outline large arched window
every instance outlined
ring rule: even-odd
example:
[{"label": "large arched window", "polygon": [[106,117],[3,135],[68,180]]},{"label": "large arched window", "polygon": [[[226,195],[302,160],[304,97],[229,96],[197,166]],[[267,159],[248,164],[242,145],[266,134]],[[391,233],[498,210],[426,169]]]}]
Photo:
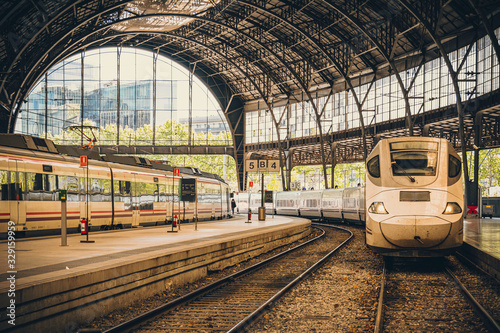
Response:
[{"label": "large arched window", "polygon": [[133,48],[108,47],[89,51],[72,56],[52,68],[48,72],[35,86],[24,105],[16,124],[16,132],[50,138],[61,144],[79,144],[81,140],[78,133],[69,131],[70,125],[89,125],[98,127],[97,134],[98,144],[107,145],[125,144],[132,145],[166,145],[228,145],[232,144],[229,128],[217,101],[203,83],[195,77],[190,82],[188,70],[167,58],[149,51]]}]

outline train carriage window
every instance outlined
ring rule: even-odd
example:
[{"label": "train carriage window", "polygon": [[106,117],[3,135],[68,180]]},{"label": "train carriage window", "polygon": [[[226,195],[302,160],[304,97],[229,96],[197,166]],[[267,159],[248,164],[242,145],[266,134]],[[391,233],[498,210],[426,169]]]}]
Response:
[{"label": "train carriage window", "polygon": [[23,196],[25,188],[24,173],[20,172],[19,173],[0,170],[1,198],[2,201],[9,200],[23,200]]},{"label": "train carriage window", "polygon": [[87,181],[85,177],[80,177],[78,178],[80,187],[80,194],[83,202],[87,200]]},{"label": "train carriage window", "polygon": [[367,169],[370,175],[375,178],[380,178],[380,170],[379,155],[376,155],[376,156],[369,160],[367,164]]},{"label": "train carriage window", "polygon": [[4,201],[8,200],[9,196],[8,183],[9,185],[9,172],[4,170],[0,170],[0,181],[1,189],[0,187],[1,195],[1,200]]},{"label": "train carriage window", "polygon": [[78,178],[73,176],[69,176],[67,177],[66,178],[67,200],[70,201],[79,201],[79,191]]},{"label": "train carriage window", "polygon": [[122,196],[123,195],[127,196],[131,194],[131,182],[127,181],[119,181],[119,192]]},{"label": "train carriage window", "polygon": [[156,184],[144,183],[137,183],[138,187],[140,188],[140,192],[138,193],[140,200],[140,209],[143,210],[152,210],[153,208],[153,203],[154,201],[156,188]]},{"label": "train carriage window", "polygon": [[43,191],[44,189],[44,175],[39,173],[35,173],[37,174],[34,174],[33,188],[34,191]]},{"label": "train carriage window", "polygon": [[452,155],[449,155],[449,166],[448,170],[449,176],[450,178],[454,178],[458,176],[460,174],[461,170],[461,163],[459,159]]},{"label": "train carriage window", "polygon": [[166,185],[161,184],[158,188],[159,194],[159,202],[166,202],[167,197],[166,192]]},{"label": "train carriage window", "polygon": [[111,180],[109,179],[103,179],[101,180],[102,190],[102,197],[103,201],[107,202],[111,202]]},{"label": "train carriage window", "polygon": [[44,175],[46,180],[44,197],[43,200],[46,201],[57,201],[58,199],[58,180],[56,175]]},{"label": "train carriage window", "polygon": [[91,180],[90,178],[90,200],[96,202],[98,202],[103,201],[102,194],[102,188],[101,179],[92,178]]},{"label": "train carriage window", "polygon": [[48,188],[48,182],[46,174],[34,173],[29,172],[26,173],[27,189],[27,199],[31,201],[40,201],[44,200],[44,192],[45,188]]}]

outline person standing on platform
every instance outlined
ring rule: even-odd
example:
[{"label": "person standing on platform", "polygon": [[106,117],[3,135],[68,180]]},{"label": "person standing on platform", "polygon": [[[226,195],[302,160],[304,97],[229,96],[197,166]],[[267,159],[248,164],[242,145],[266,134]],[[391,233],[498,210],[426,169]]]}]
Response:
[{"label": "person standing on platform", "polygon": [[232,214],[234,215],[235,213],[236,203],[234,199],[232,199],[231,202]]}]

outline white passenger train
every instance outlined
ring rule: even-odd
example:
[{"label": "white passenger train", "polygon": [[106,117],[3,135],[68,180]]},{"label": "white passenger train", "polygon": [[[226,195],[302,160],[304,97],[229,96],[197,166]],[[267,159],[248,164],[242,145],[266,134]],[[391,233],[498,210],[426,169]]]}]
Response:
[{"label": "white passenger train", "polygon": [[[80,149],[67,149],[63,151],[64,147],[56,147],[52,141],[24,135],[2,134],[0,138],[0,238],[5,238],[9,221],[16,223],[16,236],[59,233],[61,226],[61,205],[58,195],[59,189],[67,190],[67,224],[69,232],[78,232],[81,219],[87,218],[93,229],[109,229],[164,224],[177,216],[178,220],[191,221],[195,218],[199,220],[219,219],[229,216],[229,187],[220,177],[192,168],[179,168],[180,173],[176,176],[172,166],[152,162],[147,159],[133,156],[123,156],[90,154],[87,168],[80,167],[80,154],[85,152]],[[196,202],[180,202],[180,187],[182,179],[196,179]]]},{"label": "white passenger train", "polygon": [[[364,201],[364,188],[360,187],[355,188],[318,190],[308,191],[280,192],[274,193],[273,202],[265,204],[267,214],[272,214],[285,215],[327,220],[338,220],[342,221],[364,223],[365,218]],[[240,213],[247,213],[249,207],[253,213],[257,213],[261,200],[261,193],[241,193],[234,196]]]},{"label": "white passenger train", "polygon": [[[273,209],[266,207],[267,212],[273,211],[277,214],[350,222],[366,222],[366,242],[368,247],[386,256],[417,257],[441,256],[452,252],[463,244],[463,212],[464,208],[461,161],[451,144],[444,139],[424,137],[400,137],[381,140],[369,155],[367,161],[366,187],[312,191],[282,192],[275,193]],[[250,194],[250,208],[255,212],[260,204],[260,193]],[[245,212],[248,205],[248,194],[239,198],[240,212]],[[259,201],[253,200],[254,195]]]},{"label": "white passenger train", "polygon": [[463,244],[463,221],[464,201],[460,158],[450,143],[444,139],[424,137],[400,137],[382,140],[378,143],[367,158],[366,191],[367,214],[366,225],[366,242],[368,247],[387,256],[419,257],[440,256],[451,252]]}]

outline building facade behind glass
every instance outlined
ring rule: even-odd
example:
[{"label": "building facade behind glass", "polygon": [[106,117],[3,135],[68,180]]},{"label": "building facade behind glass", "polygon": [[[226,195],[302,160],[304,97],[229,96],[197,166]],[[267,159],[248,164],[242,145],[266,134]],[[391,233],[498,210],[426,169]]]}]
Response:
[{"label": "building facade behind glass", "polygon": [[[196,141],[196,134],[206,134],[210,132],[215,135],[228,131],[228,126],[216,101],[206,87],[200,82],[194,80],[192,105],[186,98],[189,94],[188,71],[177,64],[161,56],[154,56],[152,52],[129,48],[104,48],[73,56],[54,67],[39,81],[29,96],[16,123],[16,132],[53,138],[59,143],[73,143],[68,136],[68,127],[74,125],[90,125],[98,127],[98,144],[116,144],[120,135],[119,144],[151,144],[151,136],[146,129],[156,125],[157,137],[157,144],[187,144],[186,134],[189,118],[185,116],[192,110],[192,140]],[[205,138],[200,144],[210,144],[210,140]],[[232,144],[227,138],[225,144]]]}]

